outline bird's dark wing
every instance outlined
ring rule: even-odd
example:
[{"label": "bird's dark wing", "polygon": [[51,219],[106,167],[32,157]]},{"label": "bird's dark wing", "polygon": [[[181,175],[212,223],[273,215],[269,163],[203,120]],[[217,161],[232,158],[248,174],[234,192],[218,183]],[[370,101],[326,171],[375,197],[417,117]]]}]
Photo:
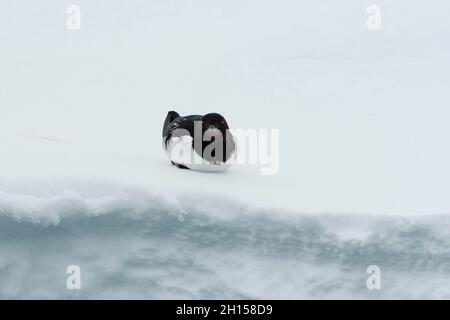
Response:
[{"label": "bird's dark wing", "polygon": [[192,137],[194,137],[194,125],[195,121],[201,121],[203,116],[197,115],[190,115],[192,116],[179,117],[175,118],[165,129],[163,133],[164,143],[166,144],[172,137],[184,135],[188,134]]},{"label": "bird's dark wing", "polygon": [[173,111],[169,111],[167,115],[163,124],[163,128],[162,131],[163,139],[165,136],[165,132],[166,134],[167,129],[169,126],[175,119],[180,117],[180,116],[177,112]]}]

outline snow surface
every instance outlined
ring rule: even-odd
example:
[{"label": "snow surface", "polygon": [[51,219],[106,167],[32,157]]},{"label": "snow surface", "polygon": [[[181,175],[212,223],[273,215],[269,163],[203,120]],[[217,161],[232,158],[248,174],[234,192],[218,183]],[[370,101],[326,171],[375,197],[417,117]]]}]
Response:
[{"label": "snow surface", "polygon": [[[183,297],[192,298],[225,297],[275,298],[316,297],[450,297],[448,281],[450,198],[449,104],[450,44],[449,3],[442,1],[376,1],[382,12],[382,30],[368,30],[366,9],[373,1],[193,1],[77,1],[82,13],[82,30],[68,31],[65,24],[69,2],[1,1],[0,12],[0,297]],[[161,147],[161,127],[168,109],[184,114],[222,113],[232,128],[280,129],[280,163],[278,175],[261,176],[261,166],[236,165],[222,173],[201,173],[177,169],[169,164]],[[79,293],[65,290],[65,264],[78,262],[87,271],[86,290]],[[365,289],[365,268],[375,263],[386,269],[386,288],[378,293]]]}]

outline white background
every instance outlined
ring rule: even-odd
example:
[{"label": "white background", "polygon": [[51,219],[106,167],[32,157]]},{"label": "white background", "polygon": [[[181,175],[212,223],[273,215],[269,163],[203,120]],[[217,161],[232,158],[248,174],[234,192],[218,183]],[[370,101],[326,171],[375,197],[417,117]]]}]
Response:
[{"label": "white background", "polygon": [[[49,185],[69,179],[111,180],[167,191],[175,190],[217,193],[245,202],[306,212],[443,213],[450,211],[449,126],[450,23],[448,19],[450,4],[446,1],[356,1],[216,1],[36,1],[0,0],[0,187],[3,192],[50,193]],[[222,113],[233,128],[280,128],[280,172],[273,176],[260,176],[258,168],[235,166],[223,175],[182,171],[170,166],[161,148],[161,128],[166,112],[172,109],[184,114]],[[81,9],[81,30],[71,31],[66,28],[67,6],[77,4]],[[373,3],[381,8],[382,30],[368,30],[366,8]]]}]

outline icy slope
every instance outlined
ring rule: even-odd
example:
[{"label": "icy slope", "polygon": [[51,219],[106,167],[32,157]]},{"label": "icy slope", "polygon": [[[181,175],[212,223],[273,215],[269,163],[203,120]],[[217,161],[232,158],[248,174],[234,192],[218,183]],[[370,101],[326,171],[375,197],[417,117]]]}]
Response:
[{"label": "icy slope", "polygon": [[[308,215],[281,211],[254,209],[226,199],[210,197],[205,201],[199,201],[198,196],[186,194],[175,199],[167,195],[151,194],[144,190],[122,186],[94,184],[98,194],[89,198],[73,191],[51,197],[14,195],[0,192],[0,264],[0,298],[277,298],[449,298],[449,216],[405,217],[359,215]],[[382,291],[369,291],[366,286],[366,268],[374,263],[382,269]],[[65,269],[70,265],[79,265],[82,271],[82,289],[78,291],[67,290]],[[82,192],[94,185],[78,185]]]}]

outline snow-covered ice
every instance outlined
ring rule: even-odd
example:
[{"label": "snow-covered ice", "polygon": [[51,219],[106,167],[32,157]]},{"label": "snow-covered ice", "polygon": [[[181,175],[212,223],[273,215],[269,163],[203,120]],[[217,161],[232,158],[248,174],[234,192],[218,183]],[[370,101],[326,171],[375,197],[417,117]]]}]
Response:
[{"label": "snow-covered ice", "polygon": [[[81,30],[69,31],[65,25],[67,4],[45,0],[35,4],[20,0],[1,2],[0,13],[0,298],[449,298],[450,233],[449,105],[450,44],[449,4],[442,1],[378,1],[382,19],[381,30],[366,29],[368,1],[217,1],[77,1],[81,9]],[[161,147],[161,127],[168,109],[184,114],[222,113],[232,128],[280,129],[279,173],[262,176],[258,165],[234,165],[224,173],[204,173],[177,169],[169,164]],[[82,291],[66,290],[66,266],[79,264],[84,278]],[[379,265],[382,271],[382,291],[366,289],[367,265]]]}]

